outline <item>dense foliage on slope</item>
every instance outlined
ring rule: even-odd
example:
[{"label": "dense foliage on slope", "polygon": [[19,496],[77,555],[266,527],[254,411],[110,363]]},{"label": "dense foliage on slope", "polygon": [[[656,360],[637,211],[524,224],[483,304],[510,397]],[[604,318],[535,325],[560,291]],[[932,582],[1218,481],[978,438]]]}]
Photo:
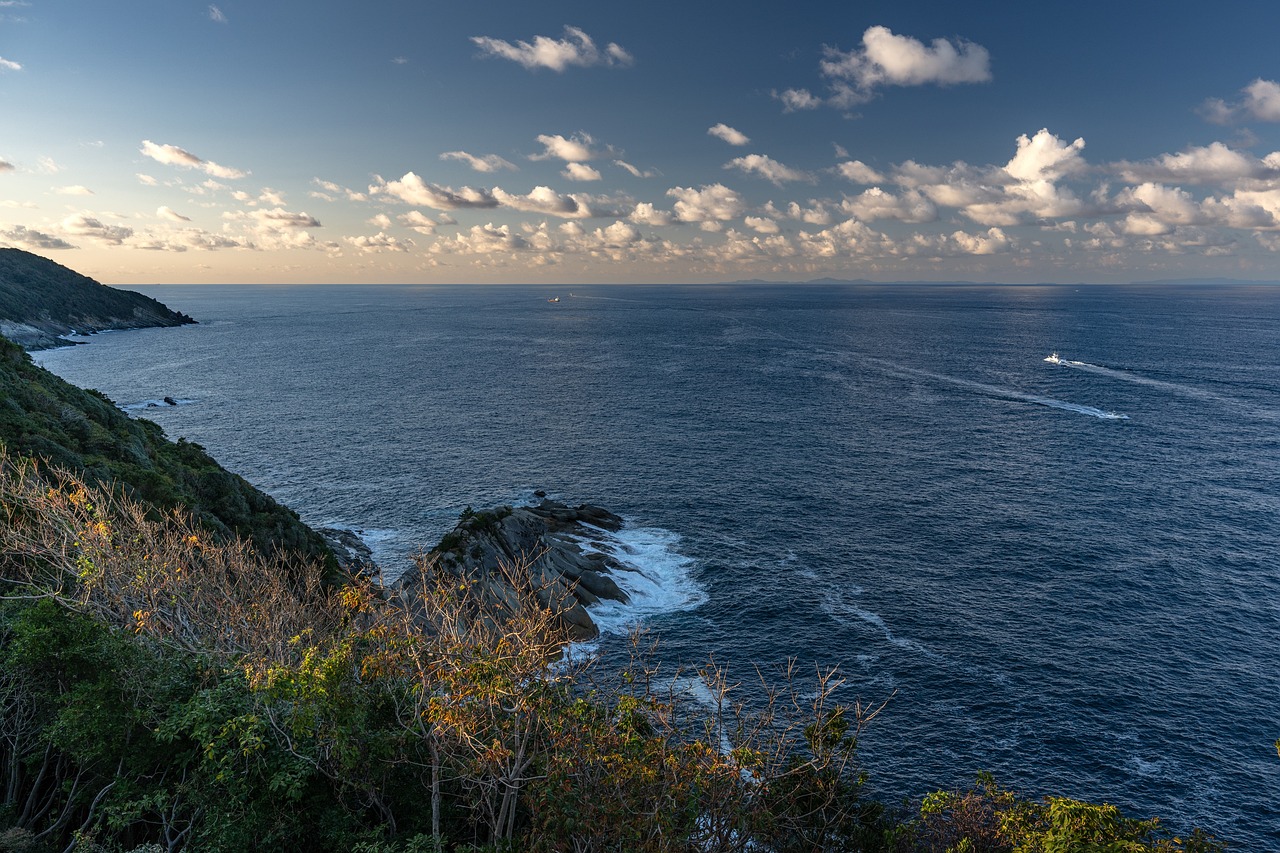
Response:
[{"label": "dense foliage on slope", "polygon": [[161,510],[185,509],[206,528],[222,536],[239,534],[265,554],[299,554],[324,560],[336,569],[331,553],[319,535],[300,522],[297,514],[220,466],[196,443],[166,440],[161,428],[150,421],[130,418],[102,394],[77,388],[34,364],[20,347],[0,337],[0,444],[16,455],[44,459],[82,474],[92,482],[113,485]]},{"label": "dense foliage on slope", "polygon": [[11,337],[31,348],[57,345],[56,337],[74,330],[82,333],[108,329],[174,326],[195,322],[191,317],[171,310],[156,300],[138,293],[106,286],[43,257],[17,249],[0,249],[0,321]]},{"label": "dense foliage on slope", "polygon": [[888,853],[1103,851],[1221,851],[1209,838],[1174,839],[1154,821],[1129,820],[1112,807],[1062,799],[1026,801],[986,780],[969,792],[938,792],[896,815],[865,795],[857,737],[879,710],[839,704],[835,672],[820,672],[807,681],[785,672],[745,707],[723,672],[711,666],[690,674],[707,686],[715,702],[696,702],[678,688],[688,678],[661,669],[640,649],[622,673],[601,673],[585,662],[553,662],[568,636],[521,566],[508,567],[524,603],[498,618],[481,610],[469,586],[424,564],[418,588],[392,596],[360,580],[336,591],[322,584],[314,562],[287,576],[241,542],[215,542],[180,512],[155,521],[148,509],[58,470],[0,456],[0,851],[219,851],[290,850],[413,853],[417,851],[882,851]]}]

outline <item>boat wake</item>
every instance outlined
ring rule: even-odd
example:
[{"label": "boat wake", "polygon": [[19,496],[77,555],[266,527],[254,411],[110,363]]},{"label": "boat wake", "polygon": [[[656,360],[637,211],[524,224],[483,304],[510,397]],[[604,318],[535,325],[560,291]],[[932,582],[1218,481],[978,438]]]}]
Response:
[{"label": "boat wake", "polygon": [[1067,367],[1100,376],[1160,390],[1179,396],[1235,409],[1251,417],[1273,421],[1280,420],[1280,413],[1271,410],[1261,409],[1243,401],[1189,385],[1160,380],[1129,371],[1110,368],[1104,366],[1076,360],[1062,359],[1056,352],[1043,360],[1063,367]]},{"label": "boat wake", "polygon": [[888,372],[895,372],[904,377],[922,377],[964,388],[971,389],[995,398],[1034,404],[1093,417],[1105,420],[1130,420],[1128,415],[1109,411],[1094,407],[1006,388],[889,363],[882,362]]}]

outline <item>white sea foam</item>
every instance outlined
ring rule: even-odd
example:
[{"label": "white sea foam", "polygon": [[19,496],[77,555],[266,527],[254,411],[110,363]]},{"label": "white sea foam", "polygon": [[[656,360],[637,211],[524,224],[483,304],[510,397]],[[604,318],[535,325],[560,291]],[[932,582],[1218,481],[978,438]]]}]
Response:
[{"label": "white sea foam", "polygon": [[1175,395],[1236,409],[1249,416],[1267,420],[1280,420],[1280,413],[1274,411],[1253,406],[1244,401],[1191,385],[1155,379],[1141,374],[1125,370],[1119,370],[1077,360],[1062,360],[1061,366],[1072,368],[1096,375],[1140,385],[1164,391]]},{"label": "white sea foam", "polygon": [[836,591],[832,590],[822,597],[821,608],[826,615],[841,625],[849,626],[854,619],[877,628],[889,643],[905,650],[915,652],[934,660],[942,660],[941,656],[924,645],[914,640],[897,636],[890,628],[881,616],[871,611],[858,607]]},{"label": "white sea foam", "polygon": [[625,634],[646,618],[664,613],[693,610],[707,600],[707,595],[691,574],[695,561],[676,550],[681,539],[677,533],[656,527],[625,527],[616,533],[584,524],[591,532],[586,535],[573,537],[584,549],[605,552],[615,559],[622,570],[611,573],[611,577],[628,595],[630,602],[626,604],[604,600],[590,607],[589,611],[602,634]]}]

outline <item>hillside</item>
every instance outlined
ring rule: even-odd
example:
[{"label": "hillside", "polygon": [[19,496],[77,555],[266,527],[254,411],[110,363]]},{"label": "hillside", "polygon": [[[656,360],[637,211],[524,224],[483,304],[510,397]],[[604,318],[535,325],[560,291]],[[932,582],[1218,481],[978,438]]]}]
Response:
[{"label": "hillside", "polygon": [[184,507],[207,529],[226,538],[232,531],[247,539],[264,555],[297,553],[321,559],[336,570],[333,555],[318,534],[304,525],[295,513],[214,461],[200,445],[186,441],[170,442],[156,423],[130,418],[101,393],[79,389],[33,363],[19,346],[0,337],[0,446],[19,456],[41,458],[78,473],[94,483],[109,487],[115,483],[125,494],[165,510]]},{"label": "hillside", "polygon": [[171,310],[155,299],[130,291],[109,287],[43,257],[17,249],[0,249],[0,334],[29,349],[42,349],[66,344],[58,336],[76,332],[84,333],[115,329],[130,329],[161,326],[176,326],[196,322],[192,317]]}]

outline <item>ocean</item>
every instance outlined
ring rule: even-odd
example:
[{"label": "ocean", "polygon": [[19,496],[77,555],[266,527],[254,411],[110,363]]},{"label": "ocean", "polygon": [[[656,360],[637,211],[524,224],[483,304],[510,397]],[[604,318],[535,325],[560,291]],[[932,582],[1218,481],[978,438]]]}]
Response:
[{"label": "ocean", "polygon": [[36,354],[40,364],[191,440],[314,523],[359,529],[390,575],[447,531],[464,508],[527,501],[538,488],[567,503],[596,502],[629,521],[616,546],[637,569],[636,606],[601,612],[600,655],[617,654],[629,626],[642,623],[659,641],[663,662],[726,664],[749,700],[757,666],[768,675],[794,658],[801,672],[839,665],[845,699],[890,702],[859,743],[871,790],[889,801],[971,783],[980,770],[1029,795],[1057,794],[1114,803],[1135,816],[1159,815],[1177,829],[1198,825],[1249,850],[1280,849],[1280,460],[1280,288],[1232,286],[576,286],[138,286],[201,325],[95,335],[89,345]]}]

